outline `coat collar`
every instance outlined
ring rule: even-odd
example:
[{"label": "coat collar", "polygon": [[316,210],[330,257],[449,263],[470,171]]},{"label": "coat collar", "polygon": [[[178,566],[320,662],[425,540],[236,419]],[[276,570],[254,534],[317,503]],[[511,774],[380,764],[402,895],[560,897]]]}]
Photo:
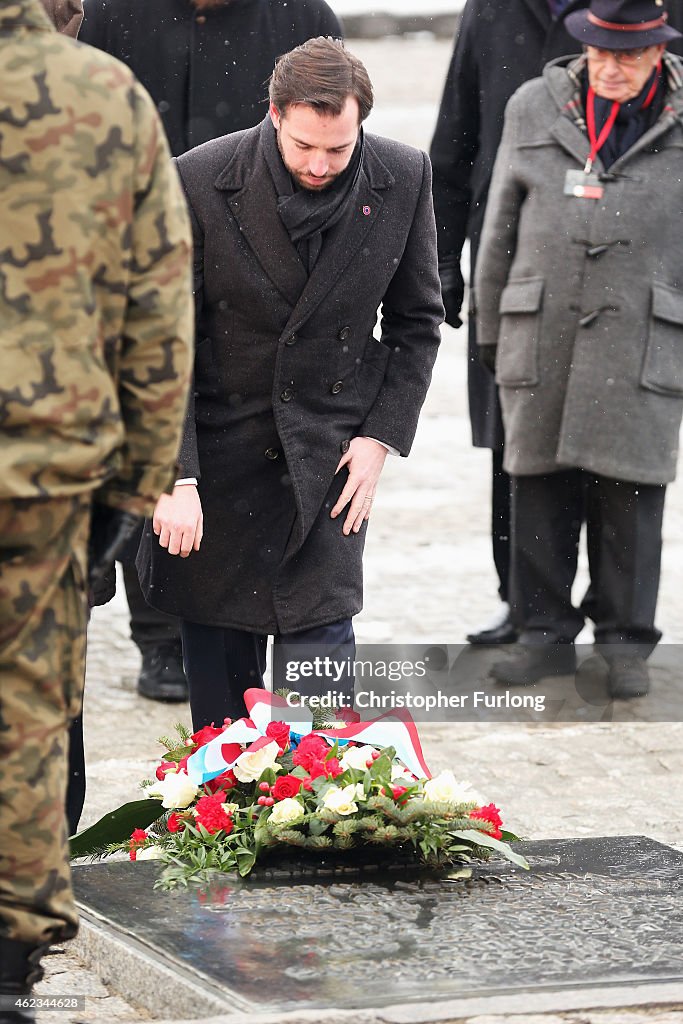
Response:
[{"label": "coat collar", "polygon": [[286,330],[296,331],[311,315],[359,250],[363,241],[375,222],[384,202],[382,192],[394,185],[394,178],[377,154],[372,143],[372,136],[366,136],[365,153],[358,179],[349,196],[345,213],[325,238],[321,255],[309,277],[277,212],[276,192],[261,149],[262,124],[244,133],[232,158],[214,182],[216,188],[226,193],[226,201],[246,240],[272,282],[293,308]]},{"label": "coat collar", "polygon": [[[563,57],[549,63],[543,71],[543,77],[551,96],[558,108],[558,116],[550,129],[552,135],[568,152],[576,157],[580,163],[584,163],[587,155],[586,127],[580,93],[580,76],[585,65],[586,57]],[[622,165],[668,131],[677,123],[683,124],[683,62],[674,54],[664,53],[663,63],[667,86],[667,95],[663,111],[656,123],[624,154],[615,161],[610,170],[618,171]]]},{"label": "coat collar", "polygon": [[46,14],[40,0],[11,0],[0,5],[0,33],[6,33],[13,32],[20,28],[47,31],[56,31]]}]

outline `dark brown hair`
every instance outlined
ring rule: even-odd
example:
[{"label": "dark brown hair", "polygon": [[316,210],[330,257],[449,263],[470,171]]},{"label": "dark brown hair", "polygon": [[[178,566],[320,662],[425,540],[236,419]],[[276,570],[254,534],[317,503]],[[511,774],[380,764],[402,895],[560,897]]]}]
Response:
[{"label": "dark brown hair", "polygon": [[278,59],[270,80],[269,95],[271,102],[283,116],[289,106],[295,104],[307,104],[322,112],[340,116],[349,95],[355,97],[359,106],[361,122],[367,118],[373,106],[373,90],[366,68],[358,58],[346,50],[342,41],[321,36],[309,40]]}]

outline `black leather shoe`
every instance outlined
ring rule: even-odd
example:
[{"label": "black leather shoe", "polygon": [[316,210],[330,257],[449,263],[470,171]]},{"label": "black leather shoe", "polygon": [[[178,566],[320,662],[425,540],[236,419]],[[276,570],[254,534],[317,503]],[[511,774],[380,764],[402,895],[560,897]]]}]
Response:
[{"label": "black leather shoe", "polygon": [[188,686],[183,667],[181,647],[179,643],[170,642],[151,647],[147,647],[142,650],[142,665],[137,684],[137,692],[145,698],[162,702],[184,702],[188,700]]},{"label": "black leather shoe", "polygon": [[34,1024],[36,1017],[34,1011],[29,1007],[23,1007],[21,1002],[30,1002],[33,985],[42,979],[43,971],[40,962],[41,957],[46,954],[49,948],[48,944],[42,945],[0,937],[0,1024]]},{"label": "black leather shoe", "polygon": [[502,603],[497,614],[489,625],[476,632],[471,633],[466,636],[467,642],[474,645],[490,645],[511,644],[516,642],[518,638],[518,632],[511,619],[510,610],[508,603]]},{"label": "black leather shoe", "polygon": [[650,688],[649,674],[646,662],[642,657],[625,655],[606,655],[609,671],[607,687],[609,695],[614,699],[631,699],[647,695]]},{"label": "black leather shoe", "polygon": [[554,677],[574,674],[576,670],[576,657],[574,644],[539,644],[526,646],[512,658],[494,663],[490,670],[490,675],[498,682],[505,685],[531,685],[544,678]]}]

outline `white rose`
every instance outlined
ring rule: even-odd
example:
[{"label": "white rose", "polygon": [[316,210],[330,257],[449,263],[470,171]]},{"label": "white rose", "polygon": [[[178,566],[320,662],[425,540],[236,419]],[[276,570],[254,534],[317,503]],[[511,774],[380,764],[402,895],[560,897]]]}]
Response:
[{"label": "white rose", "polygon": [[301,803],[296,798],[285,798],[274,805],[268,819],[269,822],[279,825],[286,824],[295,824],[303,820],[305,812]]},{"label": "white rose", "polygon": [[136,861],[147,860],[154,860],[161,859],[163,855],[161,849],[156,846],[149,846],[138,851],[136,857]]},{"label": "white rose", "polygon": [[460,803],[474,803],[481,806],[484,801],[472,788],[468,782],[457,782],[451,770],[444,770],[436,777],[424,783],[424,794],[427,799],[435,802]]},{"label": "white rose", "polygon": [[354,785],[349,785],[342,788],[334,787],[330,788],[325,794],[323,801],[323,806],[332,811],[340,815],[349,815],[354,813],[358,810],[358,806],[355,800],[364,798],[363,787],[358,784]]},{"label": "white rose", "polygon": [[163,780],[146,789],[147,796],[151,798],[160,798],[162,802],[162,807],[166,809],[179,809],[186,808],[195,798],[198,792],[198,787],[189,778],[185,772],[179,771],[168,771],[165,775]]},{"label": "white rose", "polygon": [[257,781],[268,768],[278,772],[281,767],[277,762],[277,757],[279,753],[279,747],[276,741],[272,742],[254,752],[249,750],[240,755],[233,767],[234,774],[240,782],[250,782]]},{"label": "white rose", "polygon": [[367,762],[373,758],[373,754],[377,753],[376,749],[368,745],[360,747],[351,747],[347,749],[340,760],[340,766],[345,770],[351,768],[365,771],[367,767]]}]

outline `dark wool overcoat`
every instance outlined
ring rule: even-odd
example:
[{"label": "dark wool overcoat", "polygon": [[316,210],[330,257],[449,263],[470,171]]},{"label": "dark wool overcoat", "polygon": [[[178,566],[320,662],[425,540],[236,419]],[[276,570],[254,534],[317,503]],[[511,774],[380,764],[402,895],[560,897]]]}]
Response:
[{"label": "dark wool overcoat", "polygon": [[[332,521],[329,513],[347,478],[346,469],[334,476],[341,455],[356,434],[377,439],[408,455],[436,355],[442,318],[429,161],[425,154],[397,142],[368,135],[362,166],[342,217],[324,236],[323,249],[309,278],[277,212],[275,188],[261,149],[264,124],[206,144],[177,160],[194,222],[198,319],[194,402],[181,454],[183,476],[198,476],[205,522],[202,548],[185,559],[168,555],[147,530],[138,561],[144,594],[151,605],[191,621],[268,633],[288,633],[350,617],[362,607],[362,555],[365,533],[342,536],[343,516]],[[381,326],[373,334],[381,304]]]},{"label": "dark wool overcoat", "polygon": [[[664,64],[667,90],[664,108],[656,123],[608,168],[601,198],[577,198],[564,192],[567,171],[582,171],[589,147],[585,126],[576,122],[573,111],[581,108],[577,80],[584,58],[569,70],[563,62],[547,67],[542,78],[524,85],[508,104],[504,133],[492,180],[477,269],[479,342],[499,345],[496,366],[505,426],[505,470],[514,475],[537,475],[573,466],[611,478],[650,484],[665,484],[675,478],[683,397],[683,269],[680,216],[683,209],[683,63],[668,55]],[[598,155],[595,172],[604,171]]]},{"label": "dark wool overcoat", "polygon": [[[492,171],[501,137],[506,103],[521,84],[540,75],[545,64],[556,57],[580,52],[580,44],[567,33],[563,23],[568,12],[587,6],[584,0],[572,0],[560,20],[552,19],[548,0],[467,0],[458,32],[430,152],[434,175],[434,198],[440,257],[460,256],[466,237],[471,241],[472,280]],[[473,444],[482,447],[500,448],[504,442],[494,376],[478,362],[474,314],[469,319],[468,387]],[[683,31],[683,2],[669,3],[669,24]],[[668,49],[682,54],[681,40],[676,40]]]},{"label": "dark wool overcoat", "polygon": [[308,39],[322,35],[340,37],[343,28],[325,0],[232,0],[214,8],[197,9],[190,0],[86,0],[84,20],[79,40],[102,49],[126,63],[150,93],[158,107],[174,156],[214,138],[258,124],[267,110],[268,81],[276,59]]}]

